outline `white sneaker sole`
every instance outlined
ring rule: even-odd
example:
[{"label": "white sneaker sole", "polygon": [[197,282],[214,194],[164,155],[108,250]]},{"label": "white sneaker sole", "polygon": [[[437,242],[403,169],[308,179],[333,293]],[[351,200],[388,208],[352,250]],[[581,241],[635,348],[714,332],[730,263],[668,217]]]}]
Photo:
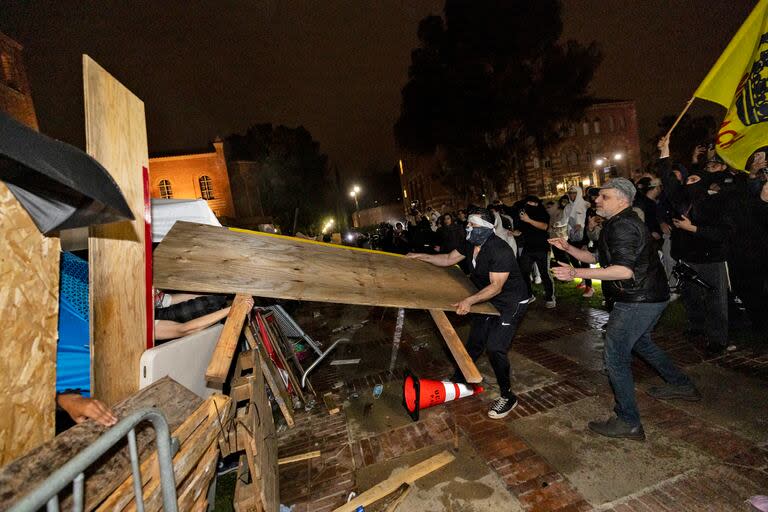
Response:
[{"label": "white sneaker sole", "polygon": [[511,413],[511,411],[515,409],[519,403],[518,399],[511,408],[507,411],[503,413],[497,413],[494,411],[489,411],[488,413],[488,417],[492,419],[502,419],[504,418]]}]

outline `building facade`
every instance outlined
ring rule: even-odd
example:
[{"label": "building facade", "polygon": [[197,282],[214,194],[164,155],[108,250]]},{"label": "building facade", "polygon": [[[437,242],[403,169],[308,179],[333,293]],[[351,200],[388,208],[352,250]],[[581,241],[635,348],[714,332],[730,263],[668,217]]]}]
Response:
[{"label": "building facade", "polygon": [[224,152],[223,141],[217,140],[213,142],[214,151],[208,153],[188,154],[149,158],[149,171],[151,187],[151,196],[155,198],[178,199],[205,199],[216,216],[220,218],[235,218],[235,212],[230,184]]},{"label": "building facade", "polygon": [[[489,186],[487,196],[471,198],[477,204],[497,199],[509,204],[529,193],[544,197],[562,195],[570,185],[576,184],[583,187],[600,185],[613,176],[629,176],[631,171],[641,167],[640,146],[635,104],[631,101],[603,101],[586,108],[582,119],[578,122],[562,123],[557,140],[541,150],[531,149],[525,160],[522,175],[516,177],[514,170],[510,169],[508,181],[501,189],[493,190]],[[404,209],[408,210],[414,202],[421,208],[431,207],[443,211],[455,210],[466,206],[466,199],[457,197],[439,178],[443,159],[437,151],[434,155],[402,155],[400,163],[400,175]]]},{"label": "building facade", "polygon": [[8,114],[13,118],[34,129],[38,130],[38,123],[32,99],[31,90],[22,58],[22,45],[0,32],[0,110]]}]

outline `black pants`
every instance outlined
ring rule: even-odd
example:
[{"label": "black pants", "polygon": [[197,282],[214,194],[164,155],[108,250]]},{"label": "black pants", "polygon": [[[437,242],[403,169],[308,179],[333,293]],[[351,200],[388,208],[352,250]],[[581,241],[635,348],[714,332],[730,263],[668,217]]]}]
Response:
[{"label": "black pants", "polygon": [[[515,307],[502,311],[500,316],[478,315],[473,319],[468,340],[466,344],[466,349],[473,361],[477,361],[484,351],[487,352],[489,360],[494,372],[502,396],[509,398],[513,396],[510,388],[511,370],[508,356],[508,352],[520,321],[528,309],[528,304],[519,304]],[[460,371],[457,371],[453,379],[463,381]]]},{"label": "black pants", "polygon": [[728,345],[728,293],[726,267],[724,262],[706,263],[688,263],[698,274],[701,279],[709,284],[715,289],[711,292],[695,283],[685,282],[681,287],[681,294],[687,315],[689,330],[704,332],[709,344],[722,347]]},{"label": "black pants", "polygon": [[533,296],[531,281],[531,275],[533,264],[537,264],[545,292],[545,301],[551,301],[554,293],[552,280],[549,271],[549,256],[547,251],[530,251],[524,249],[518,260],[519,266],[525,280],[527,287],[529,296]]}]

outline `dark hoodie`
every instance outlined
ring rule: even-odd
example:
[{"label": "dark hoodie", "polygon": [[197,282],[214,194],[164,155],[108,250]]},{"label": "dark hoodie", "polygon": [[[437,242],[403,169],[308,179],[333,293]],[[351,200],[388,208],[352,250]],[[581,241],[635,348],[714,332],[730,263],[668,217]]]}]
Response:
[{"label": "dark hoodie", "polygon": [[676,217],[686,215],[697,228],[696,234],[674,227],[671,237],[672,246],[671,250],[672,258],[694,263],[726,262],[726,242],[728,235],[728,226],[723,212],[724,208],[723,198],[718,195],[709,196],[708,191],[714,177],[711,173],[693,171],[689,174],[702,177],[697,183],[689,185],[680,184],[672,173],[670,159],[666,158],[659,161],[663,184],[668,193],[668,198]]}]

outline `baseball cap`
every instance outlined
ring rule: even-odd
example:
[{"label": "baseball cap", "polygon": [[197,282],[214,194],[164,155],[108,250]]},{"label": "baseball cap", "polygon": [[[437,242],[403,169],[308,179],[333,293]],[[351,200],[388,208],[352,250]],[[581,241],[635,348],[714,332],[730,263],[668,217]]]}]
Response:
[{"label": "baseball cap", "polygon": [[612,179],[601,187],[601,189],[614,189],[618,190],[629,199],[629,201],[631,204],[634,200],[636,193],[636,189],[630,180],[621,177],[617,177]]}]

